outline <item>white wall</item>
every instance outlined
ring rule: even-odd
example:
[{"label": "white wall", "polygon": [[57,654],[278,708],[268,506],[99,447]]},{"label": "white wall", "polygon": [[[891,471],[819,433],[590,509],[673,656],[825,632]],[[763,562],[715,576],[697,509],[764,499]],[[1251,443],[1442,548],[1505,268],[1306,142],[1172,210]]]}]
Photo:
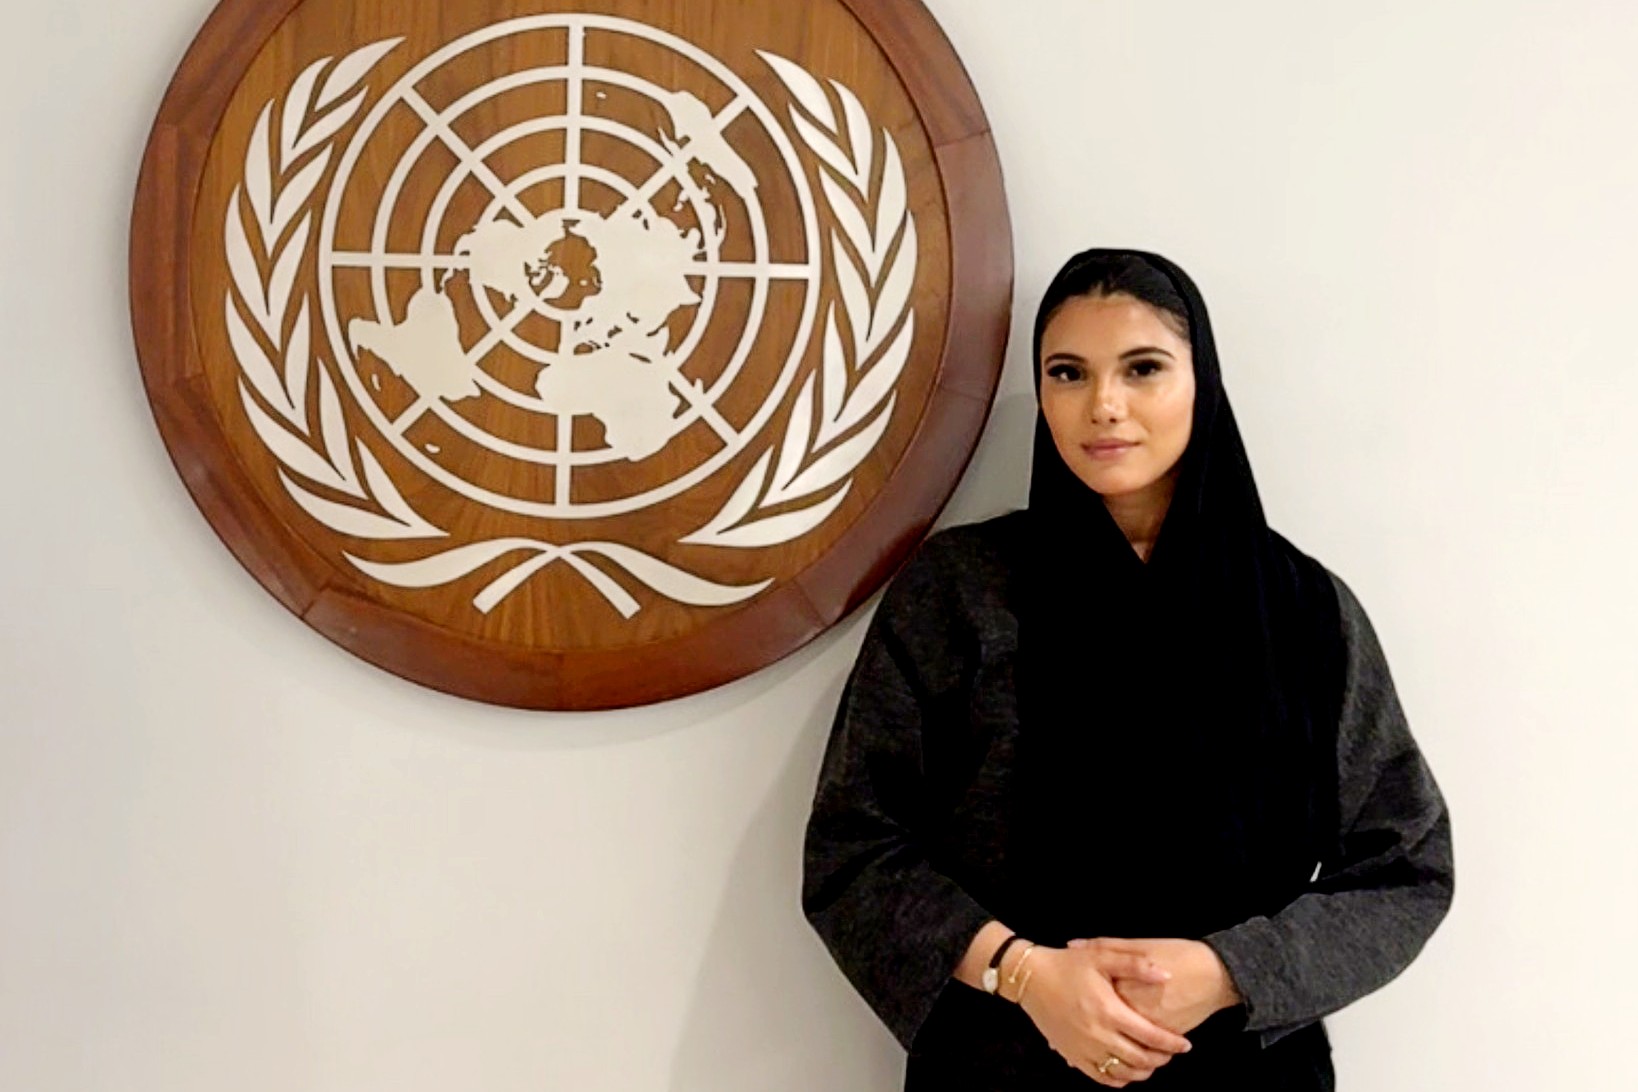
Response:
[{"label": "white wall", "polygon": [[[625,715],[528,716],[445,699],[369,668],[308,631],[242,573],[187,499],[149,420],[127,331],[124,267],[128,207],[148,123],[208,0],[6,2],[0,292],[7,393],[0,400],[0,463],[6,507],[0,685],[0,1089],[11,1090],[535,1090],[865,1092],[897,1088],[897,1050],[829,964],[796,908],[800,830],[829,715],[860,634],[860,617],[774,668],[714,693]],[[1273,522],[1351,581],[1374,615],[1418,735],[1452,804],[1460,875],[1454,912],[1404,977],[1330,1020],[1345,1088],[1355,1091],[1617,1087],[1638,977],[1635,576],[1638,367],[1626,322],[1638,283],[1638,6],[1618,0],[1378,0],[1374,3],[928,0],[971,69],[998,133],[1017,229],[1021,317],[1064,255],[1094,242],[1159,248],[1194,272],[1213,308],[1230,387]],[[991,429],[945,521],[981,518],[1022,499],[1030,412],[1026,361],[1015,343]]]}]

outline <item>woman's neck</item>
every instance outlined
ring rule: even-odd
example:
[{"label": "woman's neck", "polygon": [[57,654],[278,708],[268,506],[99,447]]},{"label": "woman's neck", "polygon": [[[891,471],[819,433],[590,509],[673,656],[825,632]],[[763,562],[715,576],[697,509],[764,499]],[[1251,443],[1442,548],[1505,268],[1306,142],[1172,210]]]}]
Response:
[{"label": "woman's neck", "polygon": [[1106,495],[1102,498],[1106,507],[1129,542],[1142,560],[1147,562],[1160,532],[1176,488],[1176,474],[1174,469],[1144,489],[1128,494]]}]

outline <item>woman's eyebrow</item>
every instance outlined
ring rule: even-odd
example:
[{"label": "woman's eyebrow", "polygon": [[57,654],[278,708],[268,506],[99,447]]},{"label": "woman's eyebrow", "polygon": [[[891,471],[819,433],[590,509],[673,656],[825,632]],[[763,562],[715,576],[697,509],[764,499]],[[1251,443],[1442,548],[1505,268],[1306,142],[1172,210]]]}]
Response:
[{"label": "woman's eyebrow", "polygon": [[[1142,356],[1155,355],[1165,356],[1169,359],[1175,359],[1171,353],[1161,348],[1153,346],[1145,346],[1131,349],[1121,354],[1119,359],[1123,361]],[[1078,354],[1066,351],[1056,351],[1045,357],[1044,363],[1048,364],[1059,361],[1080,364],[1087,364],[1086,359]]]}]

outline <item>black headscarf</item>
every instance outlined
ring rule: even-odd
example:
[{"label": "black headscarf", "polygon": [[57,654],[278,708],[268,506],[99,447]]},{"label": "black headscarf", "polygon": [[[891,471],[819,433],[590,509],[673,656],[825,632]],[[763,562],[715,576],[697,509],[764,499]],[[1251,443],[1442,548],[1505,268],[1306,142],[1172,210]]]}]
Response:
[{"label": "black headscarf", "polygon": [[1326,571],[1269,528],[1222,380],[1207,310],[1193,282],[1169,260],[1139,251],[1090,250],[1071,259],[1046,291],[1035,327],[1033,367],[1039,396],[1041,337],[1055,308],[1096,282],[1109,262],[1146,262],[1170,282],[1185,307],[1196,385],[1192,430],[1169,509],[1148,562],[1141,561],[1097,494],[1076,477],[1058,454],[1044,417],[1038,413],[1019,596],[1019,652],[1015,670],[1020,715],[1006,921],[1028,937],[1050,943],[1095,936],[1194,938],[1279,909],[1304,889],[1317,861],[1330,858],[1336,839],[1335,729],[1340,708],[1344,654],[1335,594]]}]

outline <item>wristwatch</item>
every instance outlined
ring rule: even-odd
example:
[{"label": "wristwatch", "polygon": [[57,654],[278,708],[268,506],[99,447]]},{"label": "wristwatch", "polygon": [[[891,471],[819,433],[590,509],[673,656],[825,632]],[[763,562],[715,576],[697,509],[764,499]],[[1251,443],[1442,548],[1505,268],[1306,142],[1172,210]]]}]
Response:
[{"label": "wristwatch", "polygon": [[1000,982],[999,969],[1005,954],[1012,945],[1020,939],[1017,934],[1011,934],[997,948],[988,966],[982,973],[981,982],[983,989],[990,994],[997,994]]}]

